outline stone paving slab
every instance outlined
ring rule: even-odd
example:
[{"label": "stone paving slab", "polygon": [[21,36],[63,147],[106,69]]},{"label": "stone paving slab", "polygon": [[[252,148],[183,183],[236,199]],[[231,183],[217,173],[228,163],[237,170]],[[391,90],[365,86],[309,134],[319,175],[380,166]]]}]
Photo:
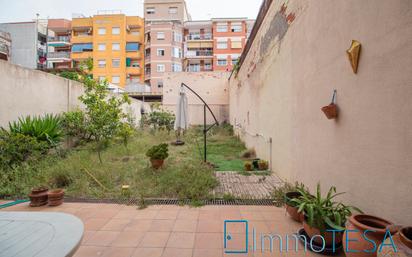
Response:
[{"label": "stone paving slab", "polygon": [[250,199],[269,199],[271,193],[276,186],[280,186],[283,182],[281,181],[279,177],[272,173],[271,175],[257,175],[253,174],[249,176],[243,175],[237,172],[233,171],[221,172],[215,172],[216,177],[221,184],[212,192],[216,195],[230,194],[235,197],[239,198]]}]

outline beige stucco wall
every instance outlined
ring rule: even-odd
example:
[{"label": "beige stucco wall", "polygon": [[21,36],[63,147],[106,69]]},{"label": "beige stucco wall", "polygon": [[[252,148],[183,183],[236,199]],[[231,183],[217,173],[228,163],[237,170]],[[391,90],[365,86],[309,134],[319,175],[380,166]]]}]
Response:
[{"label": "beige stucco wall", "polygon": [[[229,117],[228,96],[229,96],[228,85],[228,76],[230,75],[226,72],[177,72],[173,73],[165,73],[162,79],[164,83],[163,92],[163,100],[162,105],[167,109],[175,113],[179,92],[180,86],[182,82],[189,86],[203,98],[210,107],[219,122],[228,121]],[[188,100],[189,123],[193,125],[203,124],[203,104],[193,93],[186,89]],[[207,123],[209,124],[213,123],[213,118],[209,112],[207,112]]]},{"label": "beige stucco wall", "polygon": [[[326,1],[288,0],[285,12],[281,12],[284,1],[275,0],[272,5],[236,79],[232,78],[230,82],[230,120],[249,147],[255,147],[259,156],[272,161],[272,169],[286,180],[303,182],[313,189],[319,180],[325,190],[332,185],[336,185],[339,191],[347,192],[341,199],[362,209],[366,212],[384,217],[402,224],[410,224],[412,220],[412,87],[412,2],[408,0],[346,0]],[[359,40],[362,44],[358,74],[353,73],[345,52],[353,39]],[[330,103],[333,89],[337,89],[337,103],[340,111],[338,120],[327,120],[320,108]]]},{"label": "beige stucco wall", "polygon": [[[0,59],[0,126],[7,126],[8,122],[16,120],[20,117],[28,115],[42,115],[48,113],[52,113],[56,114],[74,109],[81,106],[78,98],[83,92],[83,86],[78,82],[62,78],[45,72],[33,70],[14,65]],[[140,120],[142,102],[135,99],[131,99],[131,106],[124,106],[125,111],[132,113],[136,121]],[[146,110],[150,110],[149,104],[144,104]]]}]

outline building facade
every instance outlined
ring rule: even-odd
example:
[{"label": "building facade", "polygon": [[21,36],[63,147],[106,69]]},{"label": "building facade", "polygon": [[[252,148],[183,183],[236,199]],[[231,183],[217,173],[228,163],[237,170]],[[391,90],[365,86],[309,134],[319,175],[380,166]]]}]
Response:
[{"label": "building facade", "polygon": [[10,61],[11,55],[11,37],[9,33],[2,31],[0,31],[0,59],[3,60]]},{"label": "building facade", "polygon": [[71,57],[75,68],[83,61],[89,58],[93,58],[93,77],[101,81],[106,80],[111,84],[124,88],[129,85],[139,84],[144,82],[144,74],[143,70],[144,62],[144,48],[143,44],[144,38],[144,22],[142,18],[135,16],[128,16],[118,13],[100,13],[92,17],[87,17],[73,18],[72,23],[72,33],[71,42],[72,44]]},{"label": "building facade", "polygon": [[32,69],[41,69],[46,68],[47,38],[47,27],[42,23],[38,21],[34,21],[30,22],[8,23],[0,23],[0,30],[9,33],[11,37],[12,48],[11,63]]},{"label": "building facade", "polygon": [[61,69],[67,69],[72,68],[72,64],[70,55],[71,49],[70,37],[71,35],[71,21],[66,19],[49,19],[47,22],[48,33],[47,42],[48,49],[47,54],[47,68],[60,70]]},{"label": "building facade", "polygon": [[146,84],[150,85],[151,92],[162,92],[163,82],[162,78],[165,72],[181,72],[183,69],[183,38],[184,22],[191,19],[187,11],[185,0],[145,0],[144,4],[145,18],[145,51],[146,55],[145,64],[145,74]]},{"label": "building facade", "polygon": [[184,24],[184,70],[188,72],[192,72],[213,71],[213,44],[212,21],[189,21]]}]

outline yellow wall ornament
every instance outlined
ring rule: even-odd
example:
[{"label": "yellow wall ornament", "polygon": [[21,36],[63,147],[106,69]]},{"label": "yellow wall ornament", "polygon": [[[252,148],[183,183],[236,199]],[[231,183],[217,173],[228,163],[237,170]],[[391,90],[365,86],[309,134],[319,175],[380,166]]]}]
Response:
[{"label": "yellow wall ornament", "polygon": [[359,59],[361,47],[361,43],[356,40],[352,40],[352,43],[349,49],[346,51],[348,55],[348,57],[354,73],[356,74],[357,72]]}]

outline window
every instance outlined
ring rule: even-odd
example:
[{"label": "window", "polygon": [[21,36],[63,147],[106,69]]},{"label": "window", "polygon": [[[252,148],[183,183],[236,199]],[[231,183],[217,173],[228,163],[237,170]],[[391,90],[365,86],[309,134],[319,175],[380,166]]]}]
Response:
[{"label": "window", "polygon": [[181,33],[175,32],[173,32],[173,38],[175,42],[181,42],[183,41],[183,37]]},{"label": "window", "polygon": [[146,10],[146,14],[155,14],[155,8],[153,7],[147,7]]},{"label": "window", "polygon": [[115,51],[119,51],[120,49],[120,44],[118,43],[112,43],[112,50]]},{"label": "window", "polygon": [[140,35],[140,31],[138,30],[130,30],[130,34],[133,35]]},{"label": "window", "polygon": [[119,68],[120,66],[120,59],[112,59],[112,67],[115,68]]},{"label": "window", "polygon": [[73,44],[72,48],[72,52],[82,52],[93,51],[93,44],[91,43],[86,43],[82,44]]},{"label": "window", "polygon": [[231,48],[234,49],[238,49],[242,48],[242,44],[241,40],[232,40],[231,43]]},{"label": "window", "polygon": [[193,63],[189,64],[189,72],[200,72],[200,64],[198,63]]},{"label": "window", "polygon": [[157,84],[158,88],[162,88],[163,86],[163,81],[158,81]]},{"label": "window", "polygon": [[106,33],[106,28],[98,28],[98,35],[105,35]]},{"label": "window", "polygon": [[115,35],[119,35],[120,33],[120,28],[118,27],[112,27],[112,34]]},{"label": "window", "polygon": [[219,32],[226,32],[228,31],[228,27],[227,24],[218,24],[216,29],[218,33]]},{"label": "window", "polygon": [[140,68],[140,64],[138,60],[134,60],[132,61],[131,62],[131,67],[135,67]]},{"label": "window", "polygon": [[112,76],[112,83],[115,84],[119,84],[120,82],[120,76]]},{"label": "window", "polygon": [[221,41],[219,42],[218,40],[217,45],[217,49],[227,49],[227,41]]},{"label": "window", "polygon": [[205,63],[204,66],[205,70],[209,70],[208,71],[212,70],[212,64],[210,63]]},{"label": "window", "polygon": [[165,33],[163,32],[157,32],[157,39],[160,40],[164,40],[165,38]]},{"label": "window", "polygon": [[217,65],[220,66],[226,66],[227,64],[227,60],[225,59],[218,59],[217,61]]},{"label": "window", "polygon": [[165,65],[163,64],[158,64],[157,67],[157,72],[165,72]]},{"label": "window", "polygon": [[105,76],[99,76],[98,79],[99,82],[101,83],[105,82],[106,78]]},{"label": "window", "polygon": [[178,8],[176,7],[169,7],[169,14],[177,14],[178,12]]},{"label": "window", "polygon": [[172,56],[173,57],[178,58],[182,58],[182,53],[181,49],[177,47],[173,47]]},{"label": "window", "polygon": [[103,60],[98,60],[98,67],[101,68],[105,68],[106,66],[106,60],[102,59]]},{"label": "window", "polygon": [[181,64],[173,63],[172,66],[172,72],[180,72],[182,71],[182,67]]},{"label": "window", "polygon": [[165,56],[165,50],[163,49],[157,49],[157,56]]},{"label": "window", "polygon": [[106,49],[106,44],[104,43],[99,43],[98,46],[98,50],[101,51],[105,51]]},{"label": "window", "polygon": [[139,51],[140,46],[139,43],[135,42],[128,42],[130,43],[126,43],[126,51],[128,52],[135,51]]},{"label": "window", "polygon": [[241,32],[242,30],[242,25],[240,24],[232,24],[231,27],[231,32]]}]

